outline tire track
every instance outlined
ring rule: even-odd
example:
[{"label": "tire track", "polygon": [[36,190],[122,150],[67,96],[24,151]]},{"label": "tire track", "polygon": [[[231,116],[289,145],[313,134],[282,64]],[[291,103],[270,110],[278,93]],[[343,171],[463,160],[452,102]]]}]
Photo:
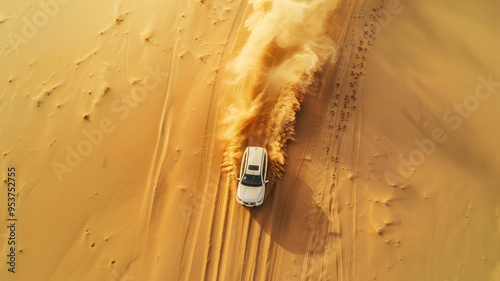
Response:
[{"label": "tire track", "polygon": [[[311,143],[313,141],[309,136],[306,140],[305,147],[302,152],[301,160],[298,166],[295,170],[291,186],[288,186],[284,201],[285,208],[278,219],[279,223],[276,229],[279,241],[285,241],[288,233],[284,231],[285,227],[284,224],[289,213],[288,205],[285,203],[290,201],[291,195],[300,188],[300,181],[298,181],[302,176],[303,171],[307,170],[306,155],[311,155],[315,147]],[[319,266],[321,270],[320,276],[325,277],[327,276],[326,272],[327,268],[326,263],[328,260],[326,251],[321,261],[324,263],[316,265],[314,257],[317,255],[313,241],[322,236],[317,228],[312,227],[313,231],[306,249],[306,256],[303,263],[302,276],[302,280],[317,280],[312,274],[314,267]],[[335,232],[340,234],[340,221],[338,213],[338,205],[334,205],[334,209],[336,213],[333,222],[335,226],[333,232],[331,229],[327,232],[327,236],[332,236],[337,237],[338,251],[337,261],[338,265],[337,274],[338,280],[343,280],[344,273],[343,256],[341,248],[340,236],[335,236]],[[278,267],[281,263],[283,255],[280,249],[275,248],[270,250],[268,263],[270,263],[268,274],[266,280],[277,280]],[[352,20],[354,12],[359,10],[364,1],[358,1],[351,5],[348,13],[349,19],[341,34],[341,43],[347,42],[352,32],[352,28],[354,24]],[[318,95],[315,104],[315,108],[320,106],[323,96]],[[337,125],[340,121],[340,114],[338,113],[333,119]],[[333,70],[327,68],[326,73],[334,72],[340,66],[336,65]],[[349,51],[345,54],[344,64],[348,63],[348,57],[350,53]],[[313,127],[319,126],[320,120],[313,120]],[[310,221],[310,226],[314,226],[317,221]],[[324,184],[326,180],[323,180],[322,186],[329,188]],[[329,84],[325,92],[328,93]],[[323,105],[321,112],[325,112]],[[323,192],[323,199],[327,193]],[[326,171],[323,177],[327,177]],[[329,158],[326,158],[322,161],[324,162]],[[347,69],[346,64],[343,69]],[[349,2],[343,1],[344,4]],[[322,103],[327,105],[329,103]]]},{"label": "tire track", "polygon": [[[224,173],[221,173],[217,193],[215,200],[210,233],[210,244],[207,255],[207,263],[203,270],[204,280],[226,280],[223,274],[228,273],[228,262],[233,263],[234,267],[229,272],[233,280],[263,280],[261,276],[265,276],[265,280],[277,280],[277,275],[280,271],[283,255],[282,249],[273,243],[268,243],[262,229],[258,227],[252,217],[243,210],[234,202],[232,190],[227,188],[229,184]],[[281,214],[272,220],[280,222],[271,228],[280,241],[285,241],[288,234],[285,230],[285,222],[290,214],[290,204],[285,204],[291,201],[292,196],[301,186],[299,179],[307,168],[306,156],[311,154],[315,150],[314,140],[308,137],[297,168],[294,171],[292,183],[289,187],[283,201],[284,210],[280,210]],[[342,254],[340,236],[334,233],[340,233],[340,220],[338,212],[338,195],[323,191],[319,194],[323,197],[334,197],[330,202],[331,221],[326,235],[328,239],[336,239],[338,244],[337,269],[338,280],[350,280],[344,278],[344,255]],[[317,280],[312,276],[307,275],[308,268],[320,267],[321,278],[328,277],[327,265],[329,253],[325,253],[319,264],[314,263],[314,257],[318,255],[314,248],[314,241],[324,236],[318,229],[313,228],[306,250],[306,256],[303,267],[307,272],[302,276],[304,280]],[[365,2],[360,0],[351,5],[349,14],[350,18],[343,29],[340,42],[345,42],[351,33],[353,24],[352,15],[361,2]],[[344,56],[343,67],[337,65],[332,69],[327,69],[325,77],[341,73],[342,77],[347,76],[347,66],[350,49],[341,52]],[[329,157],[325,157],[322,162],[327,164],[320,186],[327,190],[330,186],[326,184],[330,165]],[[323,113],[329,102],[323,103],[325,95],[318,95],[315,104]],[[332,117],[334,124],[340,125],[340,111]],[[335,143],[335,130],[330,130],[331,143]],[[318,127],[321,123],[321,118],[317,118],[312,125]],[[334,151],[337,151],[337,155],[342,155],[342,145]],[[329,92],[331,85],[326,84],[325,94]],[[347,95],[336,96],[336,102]],[[265,264],[255,262],[259,260],[266,260]],[[338,145],[343,139],[348,140],[342,134]],[[310,221],[311,225],[315,225],[315,221]],[[208,171],[205,166],[202,171]],[[243,237],[238,235],[244,233]],[[258,246],[256,251],[254,245]],[[233,243],[237,245],[233,248]]]},{"label": "tire track", "polygon": [[[141,205],[141,212],[146,214],[145,218],[141,227],[144,231],[143,237],[136,247],[136,252],[140,252],[145,253],[148,244],[147,240],[149,236],[150,227],[152,223],[152,213],[155,199],[154,198],[159,177],[162,167],[160,160],[165,158],[168,142],[170,130],[170,127],[167,109],[172,91],[173,85],[173,81],[176,81],[177,72],[173,70],[177,68],[178,64],[177,60],[172,59],[177,51],[178,44],[175,43],[171,58],[172,63],[171,63],[169,71],[169,77],[165,87],[166,97],[162,106],[163,110],[160,125],[160,130],[150,174],[147,182],[148,192],[146,192]],[[179,39],[177,34],[174,43]],[[146,261],[143,257],[142,263]],[[141,251],[137,250],[142,247]]]},{"label": "tire track", "polygon": [[[215,274],[213,265],[217,265],[219,261],[220,255],[214,255],[214,249],[217,249],[219,245],[223,243],[220,238],[225,236],[226,229],[225,226],[227,219],[227,211],[226,206],[229,198],[226,180],[227,180],[227,175],[221,172],[219,176],[219,183],[217,186],[217,191],[215,195],[215,202],[214,202],[212,218],[210,225],[209,247],[207,252],[206,261],[202,270],[203,280],[211,280],[211,276]],[[219,202],[223,199],[223,203]]]},{"label": "tire track", "polygon": [[[343,170],[339,168],[338,159],[353,159],[357,161],[357,156],[345,157],[344,156],[352,139],[350,136],[350,128],[353,122],[346,121],[346,114],[352,117],[356,116],[354,110],[356,109],[356,99],[352,99],[353,95],[349,94],[344,90],[346,82],[341,85],[338,81],[346,81],[348,71],[348,67],[352,53],[352,40],[355,34],[354,29],[358,20],[353,20],[363,13],[366,7],[366,1],[357,1],[352,4],[348,13],[348,20],[341,32],[341,38],[342,47],[339,56],[340,62],[336,65],[332,81],[336,83],[337,89],[334,100],[332,99],[329,107],[332,114],[329,124],[329,135],[324,146],[328,147],[328,151],[334,151],[333,155],[325,157],[323,162],[326,167],[326,171],[333,170],[331,173],[331,190],[322,197],[329,194],[328,207],[329,205],[329,227],[326,240],[333,238],[336,252],[337,276],[337,280],[354,280],[355,262],[355,252],[352,246],[354,242],[352,238],[353,234],[348,232],[350,228],[354,233],[355,229],[355,211],[354,215],[349,211],[346,221],[348,231],[346,235],[346,240],[343,244],[341,233],[341,220],[339,214],[339,173]],[[348,202],[355,202],[355,194],[351,191],[357,187],[351,185],[348,189],[349,191]],[[322,260],[326,263],[328,259],[329,252],[325,252]],[[325,188],[328,188],[326,184],[328,173],[325,173],[323,181]],[[320,268],[326,270],[327,266],[323,263]],[[344,109],[339,105],[344,99]],[[322,270],[322,276],[327,275]],[[345,250],[341,245],[346,245]],[[332,162],[335,164],[330,168]],[[353,111],[347,111],[348,108]]]},{"label": "tire track", "polygon": [[[197,199],[194,204],[196,206],[204,206],[207,194],[209,174],[211,170],[215,129],[216,125],[216,119],[218,111],[217,103],[221,85],[222,77],[221,73],[217,72],[214,79],[218,82],[213,85],[210,95],[210,103],[208,115],[205,128],[204,143],[201,154],[201,170],[197,185],[203,187],[201,195]],[[189,280],[194,253],[195,248],[193,244],[197,241],[193,238],[198,236],[201,219],[199,210],[191,213],[188,221],[188,225],[183,245],[178,280]],[[221,69],[221,66],[226,63],[227,59],[226,49],[229,44],[233,44],[237,29],[234,28],[238,26],[245,11],[246,0],[242,0],[240,4],[226,41],[223,53],[219,61],[218,69]],[[187,257],[185,256],[187,252]]]},{"label": "tire track", "polygon": [[[224,238],[227,234],[227,229],[230,205],[231,193],[228,188],[230,185],[226,172],[220,172],[219,179],[219,183],[217,186],[214,204],[211,206],[214,211],[210,223],[209,246],[206,257],[207,263],[203,265],[202,274],[204,280],[218,280],[219,273],[225,242]],[[218,69],[227,62],[229,56],[232,52],[236,38],[237,32],[242,23],[242,19],[247,7],[247,1],[243,0],[239,4],[235,18],[233,22],[224,47],[222,57],[219,63]],[[206,127],[210,132],[210,135],[205,134],[205,143],[209,142],[213,143],[215,128],[215,123],[218,110],[214,101],[219,100],[214,98],[214,94],[220,92],[223,79],[216,79],[217,83],[213,86],[210,111],[209,116]],[[202,170],[207,175],[211,172],[205,166]],[[224,72],[220,72],[217,77],[223,77]],[[220,197],[224,199],[221,203]]]}]

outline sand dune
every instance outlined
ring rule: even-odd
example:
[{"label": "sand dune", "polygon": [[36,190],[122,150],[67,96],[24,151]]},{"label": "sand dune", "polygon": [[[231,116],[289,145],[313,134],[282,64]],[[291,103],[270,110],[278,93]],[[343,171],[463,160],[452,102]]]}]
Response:
[{"label": "sand dune", "polygon": [[[499,214],[500,118],[497,113],[500,76],[498,1],[323,0],[183,1],[89,1],[43,0],[0,4],[0,54],[3,65],[0,69],[0,136],[4,189],[0,202],[3,224],[0,233],[0,280],[387,280],[420,281],[500,280]],[[246,145],[266,146],[271,158],[270,179],[264,205],[250,210],[236,203],[236,174]]]}]

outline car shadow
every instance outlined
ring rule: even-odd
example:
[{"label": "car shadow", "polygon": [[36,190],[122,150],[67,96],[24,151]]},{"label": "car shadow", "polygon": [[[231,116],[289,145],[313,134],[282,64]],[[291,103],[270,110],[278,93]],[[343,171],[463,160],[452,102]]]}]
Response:
[{"label": "car shadow", "polygon": [[[323,196],[330,196],[330,193],[324,194],[316,192],[318,187],[311,184],[304,174],[288,174],[286,172],[284,176],[275,187],[271,187],[262,206],[255,208],[248,208],[248,211],[254,221],[258,223],[263,231],[269,235],[272,241],[292,253],[301,255],[310,252],[316,254],[321,254],[326,250],[332,249],[334,244],[333,235],[334,235],[332,214],[329,214],[328,207],[323,204],[324,200]],[[308,167],[296,167],[307,174]],[[294,171],[294,165],[290,165],[289,170]]]},{"label": "car shadow", "polygon": [[325,121],[324,116],[328,116],[328,109],[327,104],[320,101],[327,95],[328,89],[323,89],[322,93],[306,96],[301,111],[297,116],[295,141],[289,142],[287,152],[288,163],[285,167],[285,173],[275,186],[269,186],[263,206],[247,209],[253,220],[260,225],[262,230],[269,235],[272,241],[290,252],[298,255],[307,253],[321,254],[334,248],[335,235],[340,235],[339,231],[334,228],[333,211],[334,200],[330,182],[321,180],[321,178],[331,179],[332,175],[325,174],[325,161],[328,157],[328,150],[322,145],[326,142],[323,138],[324,131],[323,126]]}]

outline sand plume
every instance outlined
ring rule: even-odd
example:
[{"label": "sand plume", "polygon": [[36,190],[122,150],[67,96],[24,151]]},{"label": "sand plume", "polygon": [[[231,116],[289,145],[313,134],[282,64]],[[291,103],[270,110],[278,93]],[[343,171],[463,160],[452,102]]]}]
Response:
[{"label": "sand plume", "polygon": [[237,102],[231,106],[226,122],[228,128],[225,136],[228,140],[223,163],[224,168],[230,172],[230,179],[234,180],[237,176],[243,151],[249,145],[266,147],[269,155],[269,172],[268,177],[272,185],[283,175],[286,158],[287,142],[293,138],[296,115],[309,88],[316,80],[316,75],[327,61],[332,58],[335,52],[335,44],[325,34],[324,25],[328,13],[336,7],[337,1],[320,0],[316,1],[264,0],[252,1],[255,10],[246,21],[246,27],[251,31],[247,41],[238,55],[229,66],[232,76],[229,82],[237,84]]}]

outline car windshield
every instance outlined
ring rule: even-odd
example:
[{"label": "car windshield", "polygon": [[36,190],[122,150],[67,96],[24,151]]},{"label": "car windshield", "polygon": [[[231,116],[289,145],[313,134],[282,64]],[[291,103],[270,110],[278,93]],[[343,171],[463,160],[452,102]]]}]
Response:
[{"label": "car windshield", "polygon": [[247,186],[253,186],[255,187],[260,186],[262,185],[262,181],[260,175],[252,175],[246,174],[243,176],[243,180],[242,178],[241,183]]}]

